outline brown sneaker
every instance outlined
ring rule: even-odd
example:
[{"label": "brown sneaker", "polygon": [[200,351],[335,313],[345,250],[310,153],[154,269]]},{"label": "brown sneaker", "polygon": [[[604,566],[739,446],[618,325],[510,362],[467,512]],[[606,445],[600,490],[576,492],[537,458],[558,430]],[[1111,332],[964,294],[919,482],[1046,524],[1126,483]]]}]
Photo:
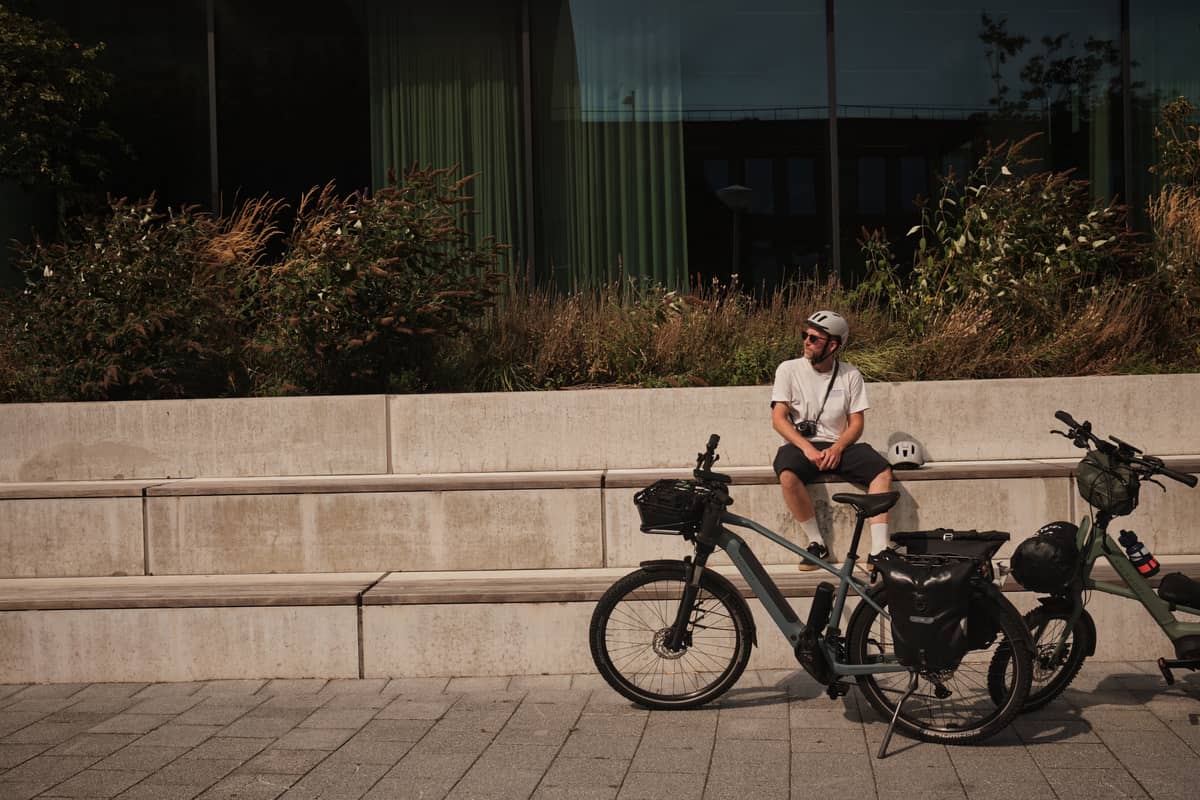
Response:
[{"label": "brown sneaker", "polygon": [[[818,542],[811,542],[806,549],[813,555],[825,561],[829,561],[829,553],[826,547],[822,544]],[[800,571],[813,571],[819,568],[817,564],[806,559],[797,564]]]}]

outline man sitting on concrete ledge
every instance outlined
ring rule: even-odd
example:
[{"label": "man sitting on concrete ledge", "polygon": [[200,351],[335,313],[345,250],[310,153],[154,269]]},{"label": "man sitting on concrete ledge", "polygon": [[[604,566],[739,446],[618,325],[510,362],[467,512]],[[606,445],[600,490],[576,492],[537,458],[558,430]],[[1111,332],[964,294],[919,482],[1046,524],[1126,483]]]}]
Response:
[{"label": "man sitting on concrete ledge", "polygon": [[[841,362],[837,354],[848,343],[849,325],[841,315],[831,311],[817,311],[806,320],[803,357],[785,361],[777,368],[771,403],[773,427],[785,441],[776,454],[773,467],[780,480],[785,502],[809,541],[808,551],[827,561],[831,558],[815,518],[815,512],[806,484],[816,480],[820,472],[828,472],[875,493],[890,491],[892,472],[884,458],[868,445],[857,441],[864,431],[865,413],[869,406],[861,373],[852,365]],[[887,512],[871,518],[871,556],[888,547]],[[800,564],[800,570],[816,569],[816,565],[806,561]]]}]

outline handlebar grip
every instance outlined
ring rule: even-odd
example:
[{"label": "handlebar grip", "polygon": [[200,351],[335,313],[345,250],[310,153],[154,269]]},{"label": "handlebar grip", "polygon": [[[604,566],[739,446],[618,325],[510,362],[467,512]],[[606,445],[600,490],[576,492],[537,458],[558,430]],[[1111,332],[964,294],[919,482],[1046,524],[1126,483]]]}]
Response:
[{"label": "handlebar grip", "polygon": [[1197,476],[1184,473],[1180,473],[1164,467],[1158,470],[1159,474],[1184,484],[1192,489],[1197,485],[1198,481]]},{"label": "handlebar grip", "polygon": [[720,436],[714,433],[710,435],[706,448],[709,453],[715,452],[720,440]]},{"label": "handlebar grip", "polygon": [[1081,426],[1076,422],[1070,414],[1063,410],[1059,410],[1054,413],[1055,418],[1066,424],[1072,428],[1077,428]]}]

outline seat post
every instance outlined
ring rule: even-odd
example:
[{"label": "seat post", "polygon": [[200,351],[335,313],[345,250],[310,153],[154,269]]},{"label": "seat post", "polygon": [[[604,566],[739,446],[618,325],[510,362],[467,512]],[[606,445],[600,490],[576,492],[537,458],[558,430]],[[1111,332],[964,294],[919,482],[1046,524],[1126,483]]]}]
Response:
[{"label": "seat post", "polygon": [[856,523],[854,532],[850,546],[847,555],[848,559],[857,557],[857,551],[866,519],[866,513],[859,509],[856,515]]}]

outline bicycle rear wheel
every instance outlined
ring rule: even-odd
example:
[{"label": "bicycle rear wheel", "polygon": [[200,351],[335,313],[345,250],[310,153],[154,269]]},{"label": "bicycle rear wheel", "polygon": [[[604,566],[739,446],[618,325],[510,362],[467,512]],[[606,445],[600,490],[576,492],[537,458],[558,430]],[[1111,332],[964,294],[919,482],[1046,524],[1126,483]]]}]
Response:
[{"label": "bicycle rear wheel", "polygon": [[[1032,673],[1027,633],[1018,611],[1010,603],[985,592],[975,592],[971,601],[997,629],[995,639],[983,648],[969,651],[955,669],[934,673],[919,673],[917,689],[903,704],[895,726],[909,735],[926,741],[950,744],[967,744],[985,739],[1000,731],[1020,712],[1029,690]],[[869,664],[893,659],[894,650],[890,621],[884,618],[868,603],[861,601],[850,622],[848,638],[850,663]],[[911,673],[904,671],[858,676],[859,685],[868,701],[881,715],[890,718],[908,687]],[[1013,684],[999,701],[994,700],[988,684],[988,673],[995,651],[1001,647],[1009,648]],[[871,597],[887,610],[887,593],[881,585],[872,592]]]},{"label": "bicycle rear wheel", "polygon": [[617,692],[638,704],[653,709],[684,709],[699,706],[712,700],[728,690],[742,674],[751,654],[753,622],[748,606],[730,585],[706,572],[702,574],[698,595],[693,606],[683,649],[674,653],[665,646],[686,585],[682,562],[679,570],[638,570],[622,578],[605,592],[593,613],[589,633],[591,652],[598,671]]}]

